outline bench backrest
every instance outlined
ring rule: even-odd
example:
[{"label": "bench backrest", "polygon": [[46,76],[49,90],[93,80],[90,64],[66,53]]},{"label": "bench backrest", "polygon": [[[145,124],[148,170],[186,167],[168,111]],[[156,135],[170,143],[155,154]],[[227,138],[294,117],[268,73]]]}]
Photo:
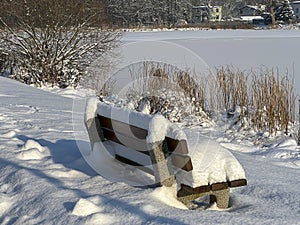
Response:
[{"label": "bench backrest", "polygon": [[[102,133],[101,134],[103,141],[111,141],[116,143],[122,145],[131,150],[130,154],[126,153],[122,154],[122,150],[116,153],[115,156],[116,159],[122,162],[130,165],[135,166],[143,171],[156,176],[155,166],[152,165],[162,161],[158,157],[163,157],[163,159],[167,164],[169,163],[168,167],[170,175],[174,175],[174,170],[179,169],[187,171],[191,171],[193,167],[190,157],[188,155],[188,149],[187,144],[185,140],[177,140],[169,137],[165,137],[163,143],[161,143],[159,151],[164,154],[162,156],[158,156],[153,153],[154,149],[148,149],[147,146],[146,138],[148,134],[148,130],[137,126],[132,125],[97,114],[97,117],[95,118],[96,122],[101,129]],[[141,154],[150,159],[148,161],[142,162],[136,158]],[[149,168],[149,161],[152,164]]]}]

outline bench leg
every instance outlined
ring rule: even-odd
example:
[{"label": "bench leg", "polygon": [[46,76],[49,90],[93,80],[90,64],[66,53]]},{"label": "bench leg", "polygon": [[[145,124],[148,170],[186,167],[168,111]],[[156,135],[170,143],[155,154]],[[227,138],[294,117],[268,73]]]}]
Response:
[{"label": "bench leg", "polygon": [[225,189],[217,191],[213,191],[211,195],[210,196],[210,204],[217,203],[217,207],[223,209],[228,208],[229,202],[230,191],[228,187],[227,189]]},{"label": "bench leg", "polygon": [[210,192],[198,193],[197,195],[196,193],[192,194],[187,192],[182,191],[177,193],[177,199],[189,208],[193,208],[190,206],[193,206],[193,203],[192,203],[195,199],[206,196],[210,194]]},{"label": "bench leg", "polygon": [[86,121],[85,120],[85,125],[87,129],[90,141],[92,151],[94,146],[94,145],[96,142],[100,142],[104,141],[104,135],[103,135],[99,120],[97,119],[99,118],[93,118]]},{"label": "bench leg", "polygon": [[188,208],[192,208],[189,206],[191,206],[193,201],[198,198],[209,195],[210,197],[210,204],[217,203],[217,207],[221,209],[229,208],[228,207],[230,191],[228,187],[227,189],[225,189],[217,191],[211,191],[200,193],[192,193],[181,189],[177,194],[177,199],[187,206]]},{"label": "bench leg", "polygon": [[162,144],[158,145],[160,146],[154,147],[154,149],[153,150],[149,152],[153,167],[154,171],[155,179],[156,183],[158,183],[164,186],[171,187],[175,182],[175,177],[173,174],[172,169],[168,163],[162,150]]}]

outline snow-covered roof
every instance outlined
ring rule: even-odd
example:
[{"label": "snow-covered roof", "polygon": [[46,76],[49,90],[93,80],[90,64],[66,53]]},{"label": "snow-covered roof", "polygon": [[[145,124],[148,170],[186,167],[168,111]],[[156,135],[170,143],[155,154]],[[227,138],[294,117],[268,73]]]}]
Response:
[{"label": "snow-covered roof", "polygon": [[256,10],[265,10],[266,8],[266,6],[264,5],[257,5],[259,6],[255,5],[247,5],[243,7],[240,9],[245,8],[250,8]]},{"label": "snow-covered roof", "polygon": [[300,1],[294,1],[292,2],[290,3],[292,4],[300,4]]},{"label": "snow-covered roof", "polygon": [[242,21],[253,21],[255,19],[265,19],[263,17],[259,16],[241,16]]}]

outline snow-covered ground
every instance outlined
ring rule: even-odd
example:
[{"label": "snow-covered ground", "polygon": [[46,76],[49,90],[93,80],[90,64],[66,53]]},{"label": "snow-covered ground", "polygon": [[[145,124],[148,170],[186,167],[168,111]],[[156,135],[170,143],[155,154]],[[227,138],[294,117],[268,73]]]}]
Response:
[{"label": "snow-covered ground", "polygon": [[[298,188],[300,179],[300,149],[294,140],[288,138],[279,142],[270,143],[268,147],[260,149],[248,143],[233,143],[223,138],[218,130],[200,130],[203,134],[207,134],[232,152],[244,168],[248,181],[248,186],[231,190],[230,209],[219,210],[212,206],[204,205],[196,210],[187,210],[175,199],[173,190],[165,188],[146,188],[132,187],[123,183],[109,181],[96,173],[83,158],[81,150],[89,151],[89,142],[85,130],[80,131],[83,121],[84,94],[68,90],[63,92],[56,89],[53,93],[24,85],[12,80],[0,77],[0,224],[299,224],[300,206],[300,189]],[[251,46],[232,48],[229,53],[221,51],[216,53],[214,41],[226,48],[239,43],[253,44],[252,41],[259,41],[258,34],[251,31],[238,32],[240,38],[249,42],[234,40],[235,31],[221,31],[220,36],[227,34],[229,38],[197,38],[204,33],[198,32],[194,33],[131,33],[125,36],[126,41],[151,39],[158,35],[161,40],[172,39],[188,45],[194,44],[193,51],[208,53],[200,56],[211,66],[222,64],[227,60],[234,64],[235,59],[247,66],[260,62],[264,65],[263,49],[258,47],[257,62],[248,55],[245,61],[233,54],[242,49],[251,49]],[[284,43],[288,46],[299,41],[300,33],[295,31],[269,31],[261,35],[271,37],[282,46],[276,52],[285,53],[292,49],[295,64],[299,58],[298,45],[287,48]],[[286,59],[291,62],[291,56],[281,56],[264,53],[270,57],[274,57],[274,63],[284,67]],[[199,132],[199,128],[194,128],[194,132]],[[212,37],[215,30],[207,36]],[[261,38],[268,44],[267,38]]]}]

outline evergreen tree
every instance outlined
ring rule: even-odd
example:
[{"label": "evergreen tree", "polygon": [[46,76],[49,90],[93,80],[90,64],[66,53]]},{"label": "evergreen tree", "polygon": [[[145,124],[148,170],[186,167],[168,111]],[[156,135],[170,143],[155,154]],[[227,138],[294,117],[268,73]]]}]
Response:
[{"label": "evergreen tree", "polygon": [[284,0],[283,2],[276,7],[275,12],[275,19],[278,21],[283,21],[285,23],[292,23],[295,19],[295,15],[292,7],[289,1],[290,0]]}]

